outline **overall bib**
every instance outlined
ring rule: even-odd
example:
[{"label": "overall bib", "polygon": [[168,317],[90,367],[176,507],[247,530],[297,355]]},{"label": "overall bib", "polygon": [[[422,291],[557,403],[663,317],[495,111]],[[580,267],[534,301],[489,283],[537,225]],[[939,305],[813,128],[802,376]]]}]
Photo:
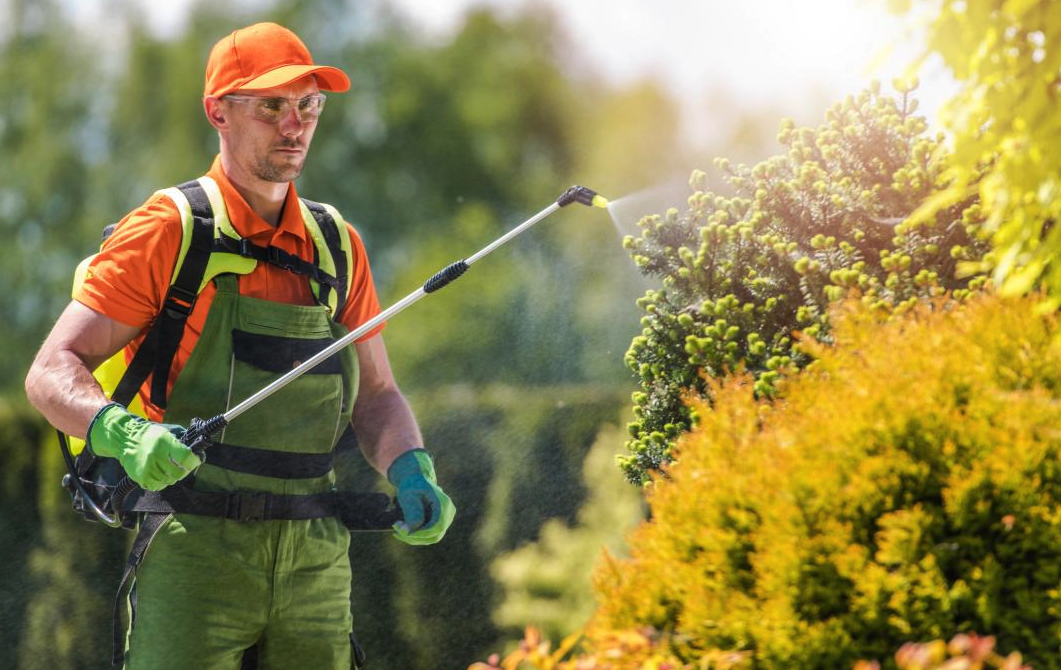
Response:
[{"label": "overall bib", "polygon": [[[297,668],[346,670],[351,667],[349,531],[336,517],[288,520],[262,519],[262,510],[253,509],[254,496],[243,496],[237,520],[181,513],[171,514],[156,533],[143,563],[135,572],[125,663],[130,670],[237,670],[245,649],[257,645],[260,668],[274,670]],[[357,387],[356,353],[348,347],[233,421],[206,452],[206,461],[188,481],[195,490],[284,494],[321,494],[336,489],[330,453],[349,422]],[[164,420],[186,426],[192,418],[213,416],[250,396],[347,331],[333,320],[327,307],[283,304],[239,295],[237,275],[223,274],[214,278],[217,290],[199,340],[170,393]]]}]

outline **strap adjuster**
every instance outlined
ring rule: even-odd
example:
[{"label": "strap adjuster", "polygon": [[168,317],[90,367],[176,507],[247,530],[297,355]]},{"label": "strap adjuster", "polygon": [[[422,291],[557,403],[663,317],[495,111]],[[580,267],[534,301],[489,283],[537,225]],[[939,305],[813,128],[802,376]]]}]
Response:
[{"label": "strap adjuster", "polygon": [[254,249],[256,248],[249,238],[239,238],[236,242],[236,250],[239,255],[246,258],[255,258]]},{"label": "strap adjuster", "polygon": [[186,290],[174,284],[169,287],[164,304],[164,309],[168,311],[174,312],[181,317],[187,317],[194,306],[197,299],[197,294]]},{"label": "strap adjuster", "polygon": [[266,520],[269,494],[265,493],[249,493],[243,492],[231,494],[228,501],[228,517],[238,521],[261,521]]},{"label": "strap adjuster", "polygon": [[266,260],[271,264],[292,272],[297,272],[299,268],[296,262],[297,258],[276,246],[270,246],[266,248]]}]

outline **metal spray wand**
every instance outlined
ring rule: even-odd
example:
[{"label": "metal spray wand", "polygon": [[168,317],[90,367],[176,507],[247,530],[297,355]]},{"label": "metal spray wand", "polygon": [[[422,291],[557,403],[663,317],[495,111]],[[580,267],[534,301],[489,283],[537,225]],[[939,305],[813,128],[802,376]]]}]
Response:
[{"label": "metal spray wand", "polygon": [[486,246],[471,257],[452,263],[427,280],[423,285],[354,330],[345,335],[285,374],[227,411],[209,419],[194,419],[180,440],[205,461],[205,449],[210,445],[210,439],[234,419],[261,402],[319,364],[425,296],[442,288],[461,276],[469,267],[507,242],[566,205],[576,202],[584,205],[606,208],[609,201],[590,189],[577,185],[569,188],[552,204]]}]

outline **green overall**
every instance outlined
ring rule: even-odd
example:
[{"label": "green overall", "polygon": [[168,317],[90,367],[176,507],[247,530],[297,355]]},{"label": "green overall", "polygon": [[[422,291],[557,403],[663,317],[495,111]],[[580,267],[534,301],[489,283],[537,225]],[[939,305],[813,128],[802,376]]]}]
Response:
[{"label": "green overall", "polygon": [[[237,670],[244,650],[257,644],[260,669],[347,669],[351,667],[349,532],[335,516],[300,520],[239,520],[178,513],[165,520],[135,576],[125,667],[134,670]],[[213,416],[241,401],[347,331],[331,319],[328,307],[283,304],[239,295],[237,275],[223,274],[213,278],[217,288],[201,337],[171,391],[165,421],[186,426],[193,417]],[[351,346],[234,420],[215,442],[274,453],[285,463],[330,453],[349,421],[357,387],[356,355]],[[269,477],[211,465],[209,448],[205,464],[197,470],[192,487],[198,490],[310,494],[335,490],[334,472],[313,475],[273,468]]]}]

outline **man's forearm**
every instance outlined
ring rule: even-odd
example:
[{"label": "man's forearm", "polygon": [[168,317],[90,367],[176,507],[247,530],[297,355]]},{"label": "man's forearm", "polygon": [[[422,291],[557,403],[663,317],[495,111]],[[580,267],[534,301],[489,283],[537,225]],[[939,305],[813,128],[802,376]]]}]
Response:
[{"label": "man's forearm", "polygon": [[53,426],[74,437],[84,438],[92,418],[109,401],[99,384],[83,361],[70,351],[46,351],[42,350],[27,375],[25,385],[27,397],[31,403]]},{"label": "man's forearm", "polygon": [[138,328],[119,323],[73,300],[65,310],[42,345],[26,377],[25,388],[28,399],[54,427],[74,437],[83,438],[91,421],[101,407],[110,402],[91,372],[125,345],[137,333]]},{"label": "man's forearm", "polygon": [[355,405],[352,422],[358,441],[359,446],[365,458],[380,474],[385,474],[388,466],[400,454],[412,448],[424,446],[422,436],[410,406],[399,390],[392,389],[369,398],[360,397]]}]

